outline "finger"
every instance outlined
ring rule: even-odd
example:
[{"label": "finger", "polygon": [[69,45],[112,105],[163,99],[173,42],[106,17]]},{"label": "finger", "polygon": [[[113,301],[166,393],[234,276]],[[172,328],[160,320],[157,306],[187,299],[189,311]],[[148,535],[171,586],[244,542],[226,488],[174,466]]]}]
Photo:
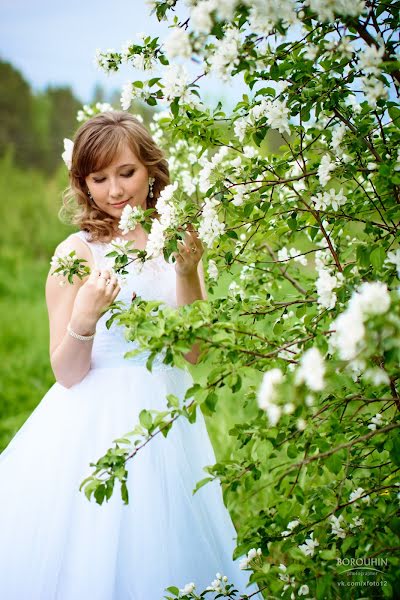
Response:
[{"label": "finger", "polygon": [[105,285],[106,289],[109,293],[112,293],[114,290],[115,286],[119,283],[117,278],[114,276],[109,279],[105,281]]},{"label": "finger", "polygon": [[196,246],[196,248],[201,249],[202,247],[202,243],[196,231],[192,231],[194,232],[189,232],[188,235],[190,236],[191,244]]},{"label": "finger", "polygon": [[195,228],[194,227],[192,223],[188,223],[186,227],[187,232],[188,231],[195,232],[197,233]]},{"label": "finger", "polygon": [[114,289],[111,297],[112,303],[118,295],[121,289],[121,288],[118,284]]},{"label": "finger", "polygon": [[109,279],[111,278],[111,274],[110,270],[106,269],[104,269],[100,271],[100,277],[103,277],[105,279]]},{"label": "finger", "polygon": [[111,275],[109,271],[107,270],[101,270],[98,277],[98,287],[101,289],[105,289],[106,285],[108,288],[109,283],[111,279]]},{"label": "finger", "polygon": [[178,249],[178,253],[181,255],[185,253],[187,251],[187,247],[183,242],[179,242],[179,240],[177,244]]},{"label": "finger", "polygon": [[172,254],[177,262],[179,260],[183,260],[183,259],[180,253],[176,252],[172,253]]}]

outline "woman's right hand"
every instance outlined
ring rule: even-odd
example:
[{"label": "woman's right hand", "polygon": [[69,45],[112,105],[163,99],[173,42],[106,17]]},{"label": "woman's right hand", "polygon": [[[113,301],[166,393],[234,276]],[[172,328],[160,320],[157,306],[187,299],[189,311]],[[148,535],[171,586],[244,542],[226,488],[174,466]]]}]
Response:
[{"label": "woman's right hand", "polygon": [[79,289],[76,296],[70,321],[73,330],[83,335],[94,333],[97,322],[107,309],[114,301],[121,289],[116,275],[106,268],[101,270],[94,268],[84,284]]}]

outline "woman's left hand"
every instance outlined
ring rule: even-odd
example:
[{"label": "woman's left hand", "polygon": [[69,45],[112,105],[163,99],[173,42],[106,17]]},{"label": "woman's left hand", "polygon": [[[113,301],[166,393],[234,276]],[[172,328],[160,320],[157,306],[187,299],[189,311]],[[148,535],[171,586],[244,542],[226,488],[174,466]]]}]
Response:
[{"label": "woman's left hand", "polygon": [[175,268],[177,274],[183,276],[189,276],[197,273],[197,266],[204,252],[204,248],[202,243],[198,236],[197,232],[192,225],[188,225],[185,234],[185,238],[184,242],[178,242],[178,252],[173,253],[176,259]]}]

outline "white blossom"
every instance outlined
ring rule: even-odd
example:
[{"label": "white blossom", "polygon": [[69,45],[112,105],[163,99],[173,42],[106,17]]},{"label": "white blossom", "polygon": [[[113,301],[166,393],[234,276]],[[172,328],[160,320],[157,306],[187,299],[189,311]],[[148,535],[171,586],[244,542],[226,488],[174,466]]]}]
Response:
[{"label": "white blossom", "polygon": [[293,247],[288,251],[286,247],[282,247],[277,253],[278,260],[283,262],[292,259],[297,262],[305,266],[307,265],[307,258],[300,251]]},{"label": "white blossom", "polygon": [[369,74],[375,75],[379,75],[380,71],[379,67],[382,62],[385,51],[384,46],[378,47],[374,45],[366,45],[364,49],[359,53],[359,65],[360,69]]},{"label": "white blossom", "polygon": [[[252,146],[247,145],[243,147],[243,153],[245,157],[250,159],[255,157],[259,155],[258,154],[257,149]],[[241,160],[240,156],[235,159],[239,161],[239,163],[235,166],[239,166],[241,164]],[[231,161],[231,163],[234,167],[234,161]]]},{"label": "white blossom", "polygon": [[222,592],[222,583],[220,578],[216,578],[215,580],[211,582],[210,586],[207,588],[209,591]]},{"label": "white blossom", "polygon": [[248,125],[248,123],[247,119],[243,118],[237,118],[234,124],[234,131],[235,135],[241,143],[242,142],[243,142],[246,132]]},{"label": "white blossom", "polygon": [[115,251],[120,255],[125,255],[129,253],[131,251],[132,247],[132,242],[119,237],[114,240],[110,244],[113,250],[114,251]]},{"label": "white blossom", "polygon": [[262,552],[260,547],[256,550],[257,549],[253,548],[248,552],[247,556],[242,559],[239,564],[239,568],[243,570],[243,569],[247,569],[251,561],[258,556],[261,556]]},{"label": "white blossom", "polygon": [[201,241],[211,248],[217,238],[225,232],[225,224],[219,221],[216,209],[218,202],[215,198],[206,198],[202,211],[202,214],[200,220],[198,234]]},{"label": "white blossom", "polygon": [[360,311],[347,309],[347,310],[340,314],[332,324],[332,328],[335,329],[335,333],[331,337],[331,344],[338,352],[340,358],[344,360],[349,360],[355,358],[359,344],[364,337],[365,331],[362,315]]},{"label": "white blossom", "polygon": [[174,195],[178,187],[177,181],[173,184],[170,184],[163,188],[157,200],[156,209],[160,216],[160,221],[162,225],[164,230],[177,224],[177,216],[176,209],[172,201]]},{"label": "white blossom", "polygon": [[309,589],[308,585],[304,584],[302,584],[298,591],[298,596],[304,595],[304,596],[309,594]]},{"label": "white blossom", "polygon": [[281,534],[281,536],[285,537],[291,534],[294,528],[295,529],[300,522],[299,520],[292,520],[294,521],[290,521],[287,525],[287,530],[283,531]]},{"label": "white blossom", "polygon": [[325,369],[324,360],[318,349],[313,347],[304,352],[300,359],[300,363],[295,375],[295,383],[298,385],[304,382],[311,391],[321,391],[324,387],[324,379]]},{"label": "white blossom", "polygon": [[183,588],[179,590],[181,594],[186,595],[187,595],[193,592],[196,586],[195,585],[192,581],[191,583],[186,584]]},{"label": "white blossom", "polygon": [[144,212],[142,208],[137,206],[131,207],[128,203],[124,208],[121,215],[118,227],[124,235],[128,233],[128,231],[135,229],[136,225],[142,220],[144,216]]},{"label": "white blossom", "polygon": [[382,369],[378,367],[374,367],[366,370],[363,375],[364,379],[371,382],[375,386],[386,385],[390,385],[390,379],[387,373]]},{"label": "white blossom", "polygon": [[390,264],[394,264],[397,270],[399,278],[400,276],[400,250],[399,248],[393,251],[389,251],[385,260],[385,263]]},{"label": "white blossom", "polygon": [[148,257],[156,257],[160,255],[162,250],[164,246],[165,240],[164,228],[158,219],[153,219],[151,229],[148,238],[146,246],[146,252]]},{"label": "white blossom", "polygon": [[334,516],[336,515],[331,515],[329,518],[331,525],[331,533],[337,537],[344,539],[346,536],[346,532],[341,525],[341,524],[343,520],[343,514],[338,517]]},{"label": "white blossom", "polygon": [[313,532],[312,532],[309,538],[306,539],[304,544],[299,545],[298,548],[307,556],[313,556],[316,547],[319,546],[319,542],[315,539],[313,537]]},{"label": "white blossom", "polygon": [[336,293],[333,290],[338,287],[339,283],[338,277],[331,274],[326,268],[321,268],[318,273],[318,277],[316,281],[316,288],[318,297],[317,299],[318,305],[329,310],[333,309],[335,307],[337,299]]},{"label": "white blossom", "polygon": [[386,313],[390,306],[391,301],[386,283],[377,281],[373,282],[364,282],[359,287],[356,294],[353,294],[349,304],[350,308],[359,309],[362,313],[364,317],[372,315],[377,315]]},{"label": "white blossom", "polygon": [[378,100],[380,99],[387,98],[388,92],[382,81],[374,77],[363,77],[362,79],[363,91],[366,97],[368,103],[370,107],[375,108]]},{"label": "white blossom", "polygon": [[192,8],[190,17],[191,23],[194,30],[207,34],[209,33],[212,27],[212,20],[210,15],[215,7],[215,3],[211,0],[201,0],[196,6]]},{"label": "white blossom", "polygon": [[341,150],[340,146],[343,140],[344,136],[346,132],[346,127],[343,123],[339,125],[339,126],[332,130],[331,147],[335,154],[338,155],[342,154],[342,150]]},{"label": "white blossom", "polygon": [[212,279],[216,280],[218,277],[218,269],[216,264],[214,260],[209,260],[208,265],[208,276]]},{"label": "white blossom", "polygon": [[303,55],[307,60],[314,61],[317,56],[319,49],[320,48],[316,45],[311,44],[307,44],[306,50]]},{"label": "white blossom", "polygon": [[352,94],[350,94],[346,99],[346,104],[351,107],[352,111],[356,114],[361,114],[359,113],[363,110],[362,109],[361,105],[357,102],[356,97]]},{"label": "white blossom", "polygon": [[334,2],[331,0],[309,0],[308,4],[309,4],[311,10],[316,13],[319,21],[329,21],[331,22],[335,20],[335,14],[345,16],[355,17],[361,14],[365,8],[365,2],[362,0],[355,0],[352,2],[348,2],[348,0],[335,0]]},{"label": "white blossom", "polygon": [[303,431],[305,430],[307,426],[307,422],[302,418],[301,417],[297,419],[296,423],[296,427],[298,431]]},{"label": "white blossom", "polygon": [[397,156],[396,161],[394,166],[394,170],[396,171],[400,171],[400,148],[397,153]]},{"label": "white blossom", "polygon": [[191,58],[192,50],[188,33],[184,29],[176,26],[165,41],[164,44],[165,51],[169,59],[173,58],[177,56],[184,58]]},{"label": "white blossom", "polygon": [[278,368],[274,368],[264,373],[262,382],[257,395],[258,406],[267,413],[269,421],[272,426],[276,425],[281,415],[281,408],[275,403],[277,392],[275,388],[278,384],[282,383],[284,379],[282,371]]},{"label": "white blossom", "polygon": [[354,502],[357,500],[361,498],[362,501],[368,504],[369,504],[370,500],[369,494],[368,496],[360,497],[364,495],[365,491],[362,487],[358,487],[357,489],[350,493],[349,500],[350,502]]},{"label": "white blossom", "polygon": [[318,193],[310,198],[314,202],[316,210],[326,210],[329,206],[335,211],[337,211],[339,207],[343,205],[347,202],[347,198],[344,194],[342,189],[335,191],[334,189],[330,189],[329,191]]},{"label": "white blossom", "polygon": [[346,360],[354,359],[365,333],[364,321],[371,315],[384,314],[389,309],[390,303],[390,296],[386,284],[379,282],[364,282],[353,294],[346,310],[338,316],[332,324],[332,328],[335,329],[335,333],[331,336],[330,343],[333,349],[337,350],[340,358]]},{"label": "white blossom", "polygon": [[281,101],[277,99],[271,101],[263,99],[262,103],[264,116],[266,117],[267,122],[270,127],[276,129],[281,133],[285,133],[290,134],[289,119],[290,111],[286,104],[286,101]]},{"label": "white blossom", "polygon": [[128,82],[124,84],[122,88],[120,100],[121,106],[123,110],[128,110],[131,104],[132,100],[134,96],[133,90],[133,86],[131,82]]},{"label": "white blossom", "polygon": [[350,59],[353,57],[354,53],[354,49],[349,38],[347,36],[343,36],[340,41],[338,45],[337,50],[343,59],[344,58]]},{"label": "white blossom", "polygon": [[330,172],[335,169],[335,163],[333,163],[329,154],[325,154],[322,158],[319,166],[318,167],[318,176],[320,184],[324,187],[331,178]]},{"label": "white blossom", "polygon": [[172,102],[177,96],[180,100],[180,104],[185,103],[192,107],[200,109],[202,108],[202,104],[196,95],[191,91],[188,83],[189,77],[186,67],[184,65],[175,63],[168,66],[164,69],[164,76],[162,81],[164,102]]},{"label": "white blossom", "polygon": [[208,58],[209,68],[223,81],[227,81],[230,76],[233,68],[239,64],[240,44],[240,32],[234,27],[227,27],[223,39],[214,41],[215,50]]},{"label": "white blossom", "polygon": [[66,138],[65,137],[63,141],[64,145],[64,151],[62,154],[62,158],[67,166],[68,170],[70,170],[72,165],[72,158],[74,143],[70,139]]},{"label": "white blossom", "polygon": [[368,427],[370,430],[375,431],[378,426],[379,428],[382,424],[383,418],[381,414],[379,413],[377,413],[373,418],[372,416],[371,421]]},{"label": "white blossom", "polygon": [[355,527],[361,527],[364,523],[364,519],[357,516],[356,516],[353,521],[349,523],[349,528],[353,529]]}]

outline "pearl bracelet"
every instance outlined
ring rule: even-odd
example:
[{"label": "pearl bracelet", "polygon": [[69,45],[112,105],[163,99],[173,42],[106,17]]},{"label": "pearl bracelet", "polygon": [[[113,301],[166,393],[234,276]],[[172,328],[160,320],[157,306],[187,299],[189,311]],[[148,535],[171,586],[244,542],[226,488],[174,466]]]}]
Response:
[{"label": "pearl bracelet", "polygon": [[94,339],[96,332],[94,332],[94,334],[86,336],[78,334],[72,330],[72,329],[69,322],[67,326],[67,331],[70,336],[81,341],[89,341]]}]

